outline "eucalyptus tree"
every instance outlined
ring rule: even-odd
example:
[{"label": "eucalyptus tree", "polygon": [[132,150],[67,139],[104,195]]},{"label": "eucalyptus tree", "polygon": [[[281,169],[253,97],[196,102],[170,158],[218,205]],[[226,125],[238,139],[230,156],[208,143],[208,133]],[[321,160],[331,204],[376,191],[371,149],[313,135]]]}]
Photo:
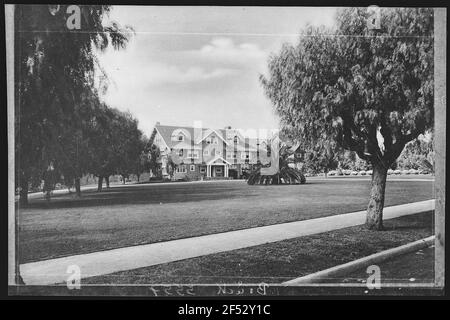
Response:
[{"label": "eucalyptus tree", "polygon": [[373,171],[366,223],[369,229],[383,229],[382,216],[384,204],[387,170],[400,154],[407,143],[433,127],[433,10],[418,8],[388,8],[380,10],[380,29],[372,29],[367,21],[369,17],[366,8],[348,8],[338,11],[336,27],[330,29],[307,27],[302,33],[296,45],[285,44],[279,53],[270,58],[268,76],[261,76],[262,85],[280,117],[283,128],[298,140],[313,145],[322,140],[336,141],[342,148],[356,152],[359,157],[371,164]]},{"label": "eucalyptus tree", "polygon": [[154,144],[153,143],[150,147],[148,161],[148,167],[152,174],[152,176],[160,176],[161,162],[161,152],[158,146]]},{"label": "eucalyptus tree", "polygon": [[139,170],[141,157],[144,147],[142,143],[142,133],[138,128],[138,121],[128,112],[122,112],[116,111],[117,120],[114,124],[113,131],[114,140],[112,145],[114,150],[114,156],[117,162],[116,167],[117,173],[123,176],[123,181],[125,184],[125,179],[129,177],[130,174],[137,174]]},{"label": "eucalyptus tree", "polygon": [[150,149],[149,151],[150,145],[150,141],[148,137],[144,134],[143,133],[139,142],[139,146],[140,154],[134,168],[135,173],[137,177],[138,183],[140,180],[140,175],[146,172],[150,172]]},{"label": "eucalyptus tree", "polygon": [[[125,48],[133,31],[131,27],[122,28],[117,22],[104,23],[112,7],[103,5],[50,5],[15,5],[15,12],[15,85],[15,136],[16,182],[20,190],[20,203],[26,205],[29,183],[37,184],[50,161],[70,163],[77,159],[67,160],[68,152],[60,150],[68,145],[66,135],[78,136],[82,130],[82,121],[77,109],[80,105],[83,94],[94,89],[95,85],[96,70],[102,70],[96,55],[96,50],[104,51],[111,46],[115,49]],[[66,165],[62,166],[70,172],[63,173],[69,176],[79,177],[80,170],[72,170],[75,166]],[[78,139],[72,139],[75,144]]]}]

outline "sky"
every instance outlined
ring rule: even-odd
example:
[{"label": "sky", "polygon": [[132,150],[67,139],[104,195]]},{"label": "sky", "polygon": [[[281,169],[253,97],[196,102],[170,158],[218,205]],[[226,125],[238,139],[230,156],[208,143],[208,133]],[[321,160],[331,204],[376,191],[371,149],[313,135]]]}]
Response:
[{"label": "sky", "polygon": [[99,55],[100,63],[107,73],[110,81],[109,89],[102,99],[112,107],[131,112],[138,119],[140,129],[149,137],[156,122],[167,125],[193,126],[195,121],[201,121],[203,127],[222,128],[229,126],[240,129],[277,129],[279,121],[269,100],[265,95],[258,76],[266,74],[269,55],[278,53],[284,42],[297,43],[299,31],[308,24],[333,26],[336,8],[250,7],[166,7],[144,6],[113,6],[110,19],[118,22],[122,25],[131,25],[136,32],[126,49],[121,51],[109,50]]}]

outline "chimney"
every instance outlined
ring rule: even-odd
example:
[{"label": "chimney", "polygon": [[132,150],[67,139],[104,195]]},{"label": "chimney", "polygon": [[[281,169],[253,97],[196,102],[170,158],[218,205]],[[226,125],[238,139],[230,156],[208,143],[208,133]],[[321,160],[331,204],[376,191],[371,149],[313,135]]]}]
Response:
[{"label": "chimney", "polygon": [[159,120],[157,123],[156,121],[156,126],[159,126],[160,124]]}]

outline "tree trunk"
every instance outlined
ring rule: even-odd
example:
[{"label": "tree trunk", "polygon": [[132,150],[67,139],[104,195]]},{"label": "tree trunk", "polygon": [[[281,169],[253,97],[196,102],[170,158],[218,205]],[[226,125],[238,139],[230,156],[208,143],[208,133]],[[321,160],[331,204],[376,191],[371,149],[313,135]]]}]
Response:
[{"label": "tree trunk", "polygon": [[387,173],[388,168],[382,163],[378,162],[373,164],[373,172],[371,186],[371,191],[369,203],[367,210],[366,227],[371,230],[383,230],[383,210],[384,204]]},{"label": "tree trunk", "polygon": [[125,176],[122,175],[123,184],[125,185],[126,183],[126,181],[125,178],[126,180]]},{"label": "tree trunk", "polygon": [[75,185],[76,193],[77,197],[81,197],[80,179],[81,178],[76,178],[75,181]]},{"label": "tree trunk", "polygon": [[22,180],[20,184],[20,188],[21,188],[19,195],[19,202],[20,206],[26,206],[28,203],[28,179],[26,178],[22,178]]},{"label": "tree trunk", "polygon": [[109,189],[110,188],[109,177],[108,175],[106,178],[105,176],[106,187]]},{"label": "tree trunk", "polygon": [[98,178],[98,187],[97,191],[100,192],[102,191],[103,179],[102,175],[101,177],[100,175]]}]

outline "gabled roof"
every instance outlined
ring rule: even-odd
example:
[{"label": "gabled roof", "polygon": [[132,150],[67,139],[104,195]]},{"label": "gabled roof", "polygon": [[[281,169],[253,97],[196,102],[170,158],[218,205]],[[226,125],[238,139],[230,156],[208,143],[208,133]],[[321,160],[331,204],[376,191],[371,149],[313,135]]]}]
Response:
[{"label": "gabled roof", "polygon": [[164,141],[168,148],[174,148],[174,144],[175,145],[181,142],[177,141],[172,141],[171,136],[172,138],[172,133],[178,129],[186,130],[190,135],[192,138],[194,134],[194,128],[190,127],[172,126],[160,125],[156,124],[155,128],[159,133]]},{"label": "gabled roof", "polygon": [[231,163],[226,160],[222,157],[220,156],[218,156],[213,159],[209,161],[208,161],[207,165],[208,165],[212,164],[218,160],[222,160],[225,163],[229,165],[231,165]]},{"label": "gabled roof", "polygon": [[[227,149],[233,146],[233,144],[227,141],[226,133],[226,129],[220,129],[202,128],[201,131],[196,129],[192,127],[178,126],[162,125],[158,124],[154,127],[161,136],[164,142],[169,149],[177,147],[175,146],[180,146],[180,141],[172,141],[172,136],[173,132],[179,129],[186,131],[195,142],[196,145],[200,143],[211,134],[214,133],[227,145]],[[241,150],[256,151],[257,147],[256,145],[258,140],[256,139],[247,139],[243,138],[241,133],[235,129],[230,129],[236,131],[240,137],[238,145],[239,152]],[[187,149],[191,148],[191,139],[185,139],[184,143],[188,146]],[[263,139],[260,139],[259,142],[262,143]]]},{"label": "gabled roof", "polygon": [[221,130],[209,129],[204,129],[202,133],[202,137],[198,137],[200,138],[197,140],[196,139],[196,143],[200,143],[201,142],[209,136],[214,133],[227,145],[228,145],[228,143],[223,136],[224,135],[222,131],[221,133]]}]

